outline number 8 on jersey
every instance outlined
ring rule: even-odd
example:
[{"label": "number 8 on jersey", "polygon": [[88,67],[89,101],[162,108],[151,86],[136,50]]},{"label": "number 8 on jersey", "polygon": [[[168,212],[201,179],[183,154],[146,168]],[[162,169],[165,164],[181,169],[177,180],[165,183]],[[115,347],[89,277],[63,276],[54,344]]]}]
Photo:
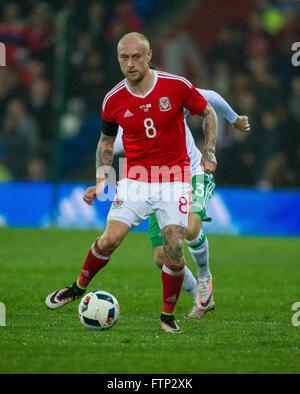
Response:
[{"label": "number 8 on jersey", "polygon": [[148,138],[154,138],[156,135],[157,134],[156,129],[155,129],[153,120],[150,118],[146,118],[144,121],[145,131],[146,129],[146,134]]}]

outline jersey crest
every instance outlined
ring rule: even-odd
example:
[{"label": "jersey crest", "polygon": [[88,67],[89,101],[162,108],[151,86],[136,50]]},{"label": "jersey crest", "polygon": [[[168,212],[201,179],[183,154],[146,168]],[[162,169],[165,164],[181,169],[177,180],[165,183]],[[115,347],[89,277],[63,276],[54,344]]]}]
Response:
[{"label": "jersey crest", "polygon": [[167,97],[161,97],[159,100],[160,110],[163,111],[167,111],[171,109],[172,109],[169,98]]},{"label": "jersey crest", "polygon": [[117,208],[121,208],[124,202],[124,200],[117,198],[115,198],[112,204],[112,208],[119,209]]}]

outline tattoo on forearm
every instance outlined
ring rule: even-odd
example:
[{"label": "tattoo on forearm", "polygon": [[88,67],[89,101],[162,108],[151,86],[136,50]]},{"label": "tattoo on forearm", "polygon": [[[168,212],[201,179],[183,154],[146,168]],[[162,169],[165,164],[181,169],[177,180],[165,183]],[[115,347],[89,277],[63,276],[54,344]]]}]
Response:
[{"label": "tattoo on forearm", "polygon": [[213,163],[217,163],[217,162],[214,152],[207,150],[203,152],[202,157],[209,161],[209,162]]},{"label": "tattoo on forearm", "polygon": [[209,148],[205,149],[205,152],[212,153],[214,154],[215,153],[215,149]]},{"label": "tattoo on forearm", "polygon": [[100,167],[108,166],[108,167],[112,166],[113,160],[113,153],[114,149],[113,148],[114,138],[102,134],[98,143],[96,153],[96,172],[97,174]]},{"label": "tattoo on forearm", "polygon": [[203,152],[209,152],[214,154],[215,152],[217,138],[218,130],[218,124],[217,117],[213,109],[209,106],[207,109],[207,113],[205,115],[203,122],[203,129],[205,140],[203,150]]},{"label": "tattoo on forearm", "polygon": [[99,159],[99,164],[102,166],[111,166],[113,161],[113,153],[112,151],[107,149],[102,151],[100,147],[99,152],[100,150]]}]

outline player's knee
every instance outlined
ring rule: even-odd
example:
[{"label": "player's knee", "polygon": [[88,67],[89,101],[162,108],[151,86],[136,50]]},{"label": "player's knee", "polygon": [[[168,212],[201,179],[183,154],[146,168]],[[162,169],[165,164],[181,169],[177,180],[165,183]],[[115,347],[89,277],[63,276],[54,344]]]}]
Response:
[{"label": "player's knee", "polygon": [[196,214],[192,213],[190,216],[190,220],[187,232],[185,238],[186,240],[190,241],[195,239],[199,233],[201,229],[202,225],[202,222],[200,216]]},{"label": "player's knee", "polygon": [[116,234],[110,233],[112,234],[106,234],[104,233],[99,239],[98,237],[97,245],[101,251],[106,252],[112,252],[118,247],[121,242],[121,238]]}]

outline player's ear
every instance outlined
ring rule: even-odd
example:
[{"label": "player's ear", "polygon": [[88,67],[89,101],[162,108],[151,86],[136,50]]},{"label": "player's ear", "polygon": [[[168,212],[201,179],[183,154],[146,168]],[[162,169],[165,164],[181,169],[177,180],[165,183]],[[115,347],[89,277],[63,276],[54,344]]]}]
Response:
[{"label": "player's ear", "polygon": [[148,53],[148,58],[147,59],[148,63],[150,63],[152,56],[152,50],[149,50]]}]

